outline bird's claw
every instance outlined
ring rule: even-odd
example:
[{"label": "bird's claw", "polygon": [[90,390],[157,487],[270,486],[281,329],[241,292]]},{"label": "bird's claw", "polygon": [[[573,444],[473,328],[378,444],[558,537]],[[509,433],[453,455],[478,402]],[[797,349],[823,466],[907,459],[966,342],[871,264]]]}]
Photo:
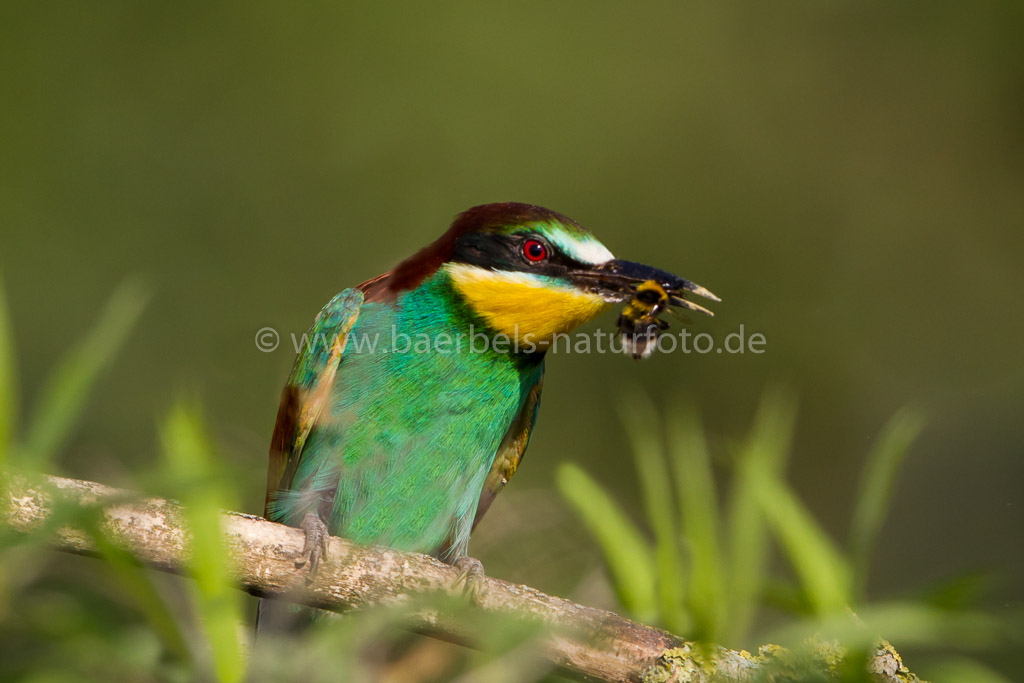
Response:
[{"label": "bird's claw", "polygon": [[481,595],[485,577],[483,565],[481,561],[475,558],[467,556],[463,556],[454,561],[453,566],[460,570],[459,576],[456,580],[455,585],[463,584],[463,595],[474,603],[478,603]]},{"label": "bird's claw", "polygon": [[315,512],[307,512],[300,525],[305,535],[304,546],[300,557],[296,561],[296,567],[301,567],[309,562],[309,572],[307,578],[307,582],[312,580],[318,571],[320,560],[328,558],[328,550],[330,534],[326,525]]}]

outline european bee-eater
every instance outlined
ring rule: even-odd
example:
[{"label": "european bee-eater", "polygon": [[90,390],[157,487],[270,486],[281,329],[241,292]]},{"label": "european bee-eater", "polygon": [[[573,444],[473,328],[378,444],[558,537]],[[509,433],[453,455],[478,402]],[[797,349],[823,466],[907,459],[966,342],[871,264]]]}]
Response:
[{"label": "european bee-eater", "polygon": [[520,465],[539,409],[546,347],[558,333],[567,333],[615,304],[632,300],[640,283],[654,279],[681,305],[684,291],[715,299],[710,292],[682,278],[648,266],[620,260],[579,224],[556,212],[519,202],[477,206],[461,214],[441,237],[388,272],[336,295],[316,317],[284,391],[271,444],[265,517],[306,530],[306,556],[312,573],[326,549],[327,532],[357,542],[425,553],[477,573],[480,565],[466,555],[471,532]]}]

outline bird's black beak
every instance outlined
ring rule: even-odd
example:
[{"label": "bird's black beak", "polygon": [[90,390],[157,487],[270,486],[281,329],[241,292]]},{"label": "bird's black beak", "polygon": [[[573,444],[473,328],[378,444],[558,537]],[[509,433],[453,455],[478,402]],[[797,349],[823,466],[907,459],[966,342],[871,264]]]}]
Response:
[{"label": "bird's black beak", "polygon": [[580,286],[598,294],[611,303],[622,303],[632,298],[638,285],[646,281],[653,280],[662,286],[670,296],[670,304],[711,315],[712,312],[701,306],[682,298],[685,293],[689,292],[717,302],[719,298],[707,289],[690,281],[665,271],[642,264],[618,259],[614,259],[571,274],[573,280]]}]

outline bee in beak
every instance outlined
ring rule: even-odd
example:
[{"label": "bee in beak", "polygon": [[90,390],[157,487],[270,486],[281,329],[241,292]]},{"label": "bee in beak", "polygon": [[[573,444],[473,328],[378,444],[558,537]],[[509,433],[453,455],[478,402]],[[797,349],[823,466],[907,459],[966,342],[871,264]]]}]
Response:
[{"label": "bee in beak", "polygon": [[572,275],[579,285],[598,294],[610,303],[626,303],[618,319],[618,327],[622,335],[625,348],[637,359],[648,358],[655,348],[658,336],[670,326],[658,317],[663,313],[683,309],[714,316],[713,312],[702,306],[685,298],[686,294],[694,294],[716,302],[721,300],[706,288],[668,272],[642,264],[617,259],[613,259]]}]

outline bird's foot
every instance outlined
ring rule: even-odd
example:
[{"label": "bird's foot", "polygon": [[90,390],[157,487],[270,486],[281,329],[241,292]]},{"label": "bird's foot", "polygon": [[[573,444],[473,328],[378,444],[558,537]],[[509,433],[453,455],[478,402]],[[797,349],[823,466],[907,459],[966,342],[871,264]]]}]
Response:
[{"label": "bird's foot", "polygon": [[479,603],[485,578],[483,563],[474,557],[464,556],[457,559],[452,565],[460,570],[455,586],[463,584],[463,595],[475,604]]},{"label": "bird's foot", "polygon": [[320,560],[328,558],[328,550],[330,535],[326,525],[315,512],[307,512],[300,525],[305,535],[304,547],[300,556],[295,563],[297,567],[303,567],[308,561],[309,571],[306,582],[312,581],[318,571]]}]

